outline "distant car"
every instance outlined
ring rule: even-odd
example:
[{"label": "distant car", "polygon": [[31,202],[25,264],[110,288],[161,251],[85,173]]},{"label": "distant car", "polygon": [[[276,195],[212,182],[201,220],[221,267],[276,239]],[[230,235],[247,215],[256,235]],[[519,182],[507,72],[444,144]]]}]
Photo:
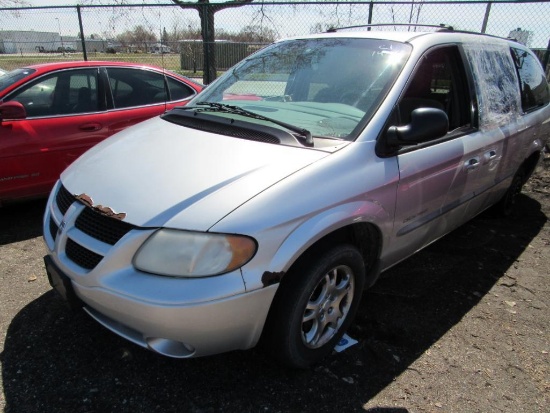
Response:
[{"label": "distant car", "polygon": [[77,50],[70,46],[66,46],[64,47],[58,47],[57,51],[60,52],[73,53]]},{"label": "distant car", "polygon": [[101,62],[64,62],[31,66],[10,72],[0,78],[0,205],[9,201],[47,195],[62,171],[84,152],[98,142],[127,127],[160,114],[176,106],[185,104],[202,89],[202,85],[182,76],[156,67],[127,63]]}]

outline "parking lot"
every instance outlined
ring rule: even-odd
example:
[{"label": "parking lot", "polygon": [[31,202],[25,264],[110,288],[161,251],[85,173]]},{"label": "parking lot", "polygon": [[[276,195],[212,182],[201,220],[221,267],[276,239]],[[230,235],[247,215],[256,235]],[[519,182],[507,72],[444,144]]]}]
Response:
[{"label": "parking lot", "polygon": [[104,329],[83,313],[71,313],[49,288],[42,261],[45,250],[41,237],[41,222],[45,201],[35,201],[0,208],[0,298],[1,378],[0,407],[6,412],[218,412],[443,412],[544,412],[550,404],[549,342],[550,294],[548,279],[550,272],[550,159],[546,159],[519,198],[517,211],[512,219],[504,220],[484,214],[388,272],[364,297],[355,323],[349,333],[359,344],[333,355],[309,371],[288,370],[272,362],[259,348],[200,359],[178,360],[165,358],[134,346]]}]

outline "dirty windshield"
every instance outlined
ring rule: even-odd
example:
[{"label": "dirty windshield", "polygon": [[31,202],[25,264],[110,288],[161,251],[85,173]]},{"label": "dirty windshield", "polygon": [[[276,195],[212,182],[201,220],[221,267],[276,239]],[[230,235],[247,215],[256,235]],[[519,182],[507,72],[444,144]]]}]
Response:
[{"label": "dirty windshield", "polygon": [[384,40],[349,38],[325,38],[292,40],[276,43],[250,56],[219,79],[190,104],[191,106],[206,102],[228,104],[311,132],[314,138],[354,140],[361,129],[376,110],[399,73],[410,52],[410,45]]},{"label": "dirty windshield", "polygon": [[36,71],[33,69],[24,68],[26,69],[19,69],[11,71],[0,77],[0,93],[6,89],[20,80],[30,75]]}]

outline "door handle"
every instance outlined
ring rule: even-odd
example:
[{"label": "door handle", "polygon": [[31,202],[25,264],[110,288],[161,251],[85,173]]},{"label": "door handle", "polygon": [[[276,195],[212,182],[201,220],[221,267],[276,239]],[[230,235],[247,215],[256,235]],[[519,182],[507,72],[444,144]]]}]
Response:
[{"label": "door handle", "polygon": [[479,156],[474,158],[470,159],[469,160],[465,162],[464,166],[467,171],[470,171],[476,169],[480,164]]},{"label": "door handle", "polygon": [[83,131],[96,131],[101,129],[102,127],[102,125],[94,122],[95,123],[89,123],[83,124],[79,126],[79,129]]}]

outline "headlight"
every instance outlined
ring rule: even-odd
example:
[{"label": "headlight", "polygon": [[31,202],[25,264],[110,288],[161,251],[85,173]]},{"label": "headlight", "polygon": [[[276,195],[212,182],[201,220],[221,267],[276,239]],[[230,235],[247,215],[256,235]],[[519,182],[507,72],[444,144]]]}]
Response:
[{"label": "headlight", "polygon": [[134,258],[134,265],[137,269],[147,272],[161,275],[183,277],[202,277],[222,274],[236,269],[247,263],[254,255],[256,251],[256,244],[254,240],[248,237],[235,235],[180,231],[167,229],[162,229],[157,231],[151,236],[147,240],[138,251]]}]

